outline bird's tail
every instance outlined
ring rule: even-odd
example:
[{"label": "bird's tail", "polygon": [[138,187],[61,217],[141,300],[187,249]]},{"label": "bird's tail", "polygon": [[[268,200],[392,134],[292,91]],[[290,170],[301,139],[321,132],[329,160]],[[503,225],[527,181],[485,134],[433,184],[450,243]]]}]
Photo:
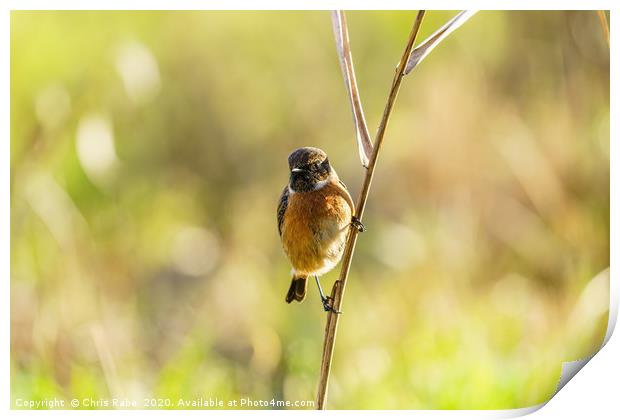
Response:
[{"label": "bird's tail", "polygon": [[286,296],[286,302],[290,303],[294,300],[301,302],[304,300],[306,293],[307,276],[302,277],[295,275],[292,280],[291,284]]}]

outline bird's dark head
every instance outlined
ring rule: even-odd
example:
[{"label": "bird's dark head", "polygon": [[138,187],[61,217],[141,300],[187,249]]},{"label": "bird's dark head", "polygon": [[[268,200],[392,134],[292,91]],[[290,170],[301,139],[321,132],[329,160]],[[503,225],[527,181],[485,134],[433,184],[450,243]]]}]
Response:
[{"label": "bird's dark head", "polygon": [[290,176],[289,187],[296,192],[304,192],[311,191],[318,188],[327,181],[332,173],[328,158],[325,152],[320,149],[312,147],[305,147],[294,150],[289,156],[288,160],[290,171]]}]

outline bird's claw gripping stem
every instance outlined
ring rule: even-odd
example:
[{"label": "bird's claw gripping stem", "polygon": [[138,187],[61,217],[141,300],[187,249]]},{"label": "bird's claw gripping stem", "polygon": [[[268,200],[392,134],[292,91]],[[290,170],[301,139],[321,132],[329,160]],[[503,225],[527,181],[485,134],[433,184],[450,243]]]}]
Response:
[{"label": "bird's claw gripping stem", "polygon": [[325,296],[325,295],[322,289],[318,276],[314,275],[318,287],[323,308],[326,312],[330,311],[336,314],[342,314],[342,312],[337,310],[332,306],[330,302],[333,302],[333,298]]},{"label": "bird's claw gripping stem", "polygon": [[327,312],[331,312],[337,314],[342,314],[342,311],[336,310],[330,303],[333,299],[330,297],[322,297],[322,301],[324,310]]},{"label": "bird's claw gripping stem", "polygon": [[355,216],[352,216],[351,223],[352,226],[360,233],[365,231],[365,226],[361,221],[360,219]]}]

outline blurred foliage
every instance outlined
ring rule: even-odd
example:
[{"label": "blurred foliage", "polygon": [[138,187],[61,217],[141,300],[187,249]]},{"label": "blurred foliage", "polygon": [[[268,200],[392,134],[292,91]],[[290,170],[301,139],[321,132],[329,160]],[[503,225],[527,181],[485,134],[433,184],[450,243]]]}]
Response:
[{"label": "blurred foliage", "polygon": [[[312,145],[325,149],[355,198],[362,179],[351,119],[327,12],[12,12],[11,19],[11,373],[13,398],[200,397],[313,400],[317,384],[325,317],[314,289],[303,305],[285,305],[284,296],[289,284],[289,266],[280,247],[275,220],[276,203],[287,178],[287,154],[296,147]],[[481,12],[445,41],[404,82],[388,131],[366,211],[366,231],[358,242],[338,336],[328,404],[329,408],[470,409],[523,407],[545,401],[555,389],[563,361],[582,357],[600,346],[607,324],[609,247],[609,52],[595,12]],[[399,12],[350,12],[348,21],[359,86],[370,128],[377,123],[415,11]],[[425,37],[455,13],[431,11],[424,22],[421,37]],[[323,278],[327,288],[336,279],[337,269]]]}]

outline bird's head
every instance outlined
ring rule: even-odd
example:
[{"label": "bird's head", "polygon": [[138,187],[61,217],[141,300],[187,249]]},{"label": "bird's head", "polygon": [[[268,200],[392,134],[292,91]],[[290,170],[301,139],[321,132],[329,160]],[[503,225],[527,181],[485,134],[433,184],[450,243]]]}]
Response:
[{"label": "bird's head", "polygon": [[290,171],[289,187],[295,192],[305,192],[314,190],[320,188],[329,178],[333,171],[330,165],[326,153],[320,149],[312,147],[304,147],[295,150],[289,155],[288,160]]}]

